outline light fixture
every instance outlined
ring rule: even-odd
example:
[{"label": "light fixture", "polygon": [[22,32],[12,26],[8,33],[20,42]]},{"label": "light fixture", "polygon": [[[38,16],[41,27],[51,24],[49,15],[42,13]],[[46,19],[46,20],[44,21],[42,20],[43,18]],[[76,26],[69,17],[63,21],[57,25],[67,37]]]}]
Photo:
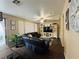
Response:
[{"label": "light fixture", "polygon": [[12,2],[17,5],[18,4],[20,4],[20,1],[18,0],[13,0]]},{"label": "light fixture", "polygon": [[41,20],[40,23],[44,23],[44,20]]},{"label": "light fixture", "polygon": [[40,21],[40,23],[44,23],[45,19],[43,18],[41,18]]}]

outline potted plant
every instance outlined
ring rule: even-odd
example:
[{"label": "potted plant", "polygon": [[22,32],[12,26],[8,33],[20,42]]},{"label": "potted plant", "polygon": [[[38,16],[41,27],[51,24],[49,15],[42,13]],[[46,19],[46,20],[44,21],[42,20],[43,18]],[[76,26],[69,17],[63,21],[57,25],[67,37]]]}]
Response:
[{"label": "potted plant", "polygon": [[19,40],[20,40],[17,34],[13,34],[9,37],[9,41],[13,43],[17,48],[18,46]]}]

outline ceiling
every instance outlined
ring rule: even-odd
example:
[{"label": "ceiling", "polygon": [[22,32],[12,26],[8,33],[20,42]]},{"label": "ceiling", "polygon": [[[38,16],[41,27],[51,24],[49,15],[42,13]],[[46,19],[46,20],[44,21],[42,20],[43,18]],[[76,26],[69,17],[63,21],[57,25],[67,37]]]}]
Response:
[{"label": "ceiling", "polygon": [[6,13],[20,17],[34,21],[35,21],[33,18],[33,17],[38,16],[40,16],[40,11],[42,7],[44,9],[44,13],[47,14],[51,14],[51,15],[54,19],[58,19],[60,15],[62,12],[64,6],[65,0],[18,0],[22,2],[18,5],[12,3],[13,0],[0,0],[0,11],[4,12],[5,13]]}]

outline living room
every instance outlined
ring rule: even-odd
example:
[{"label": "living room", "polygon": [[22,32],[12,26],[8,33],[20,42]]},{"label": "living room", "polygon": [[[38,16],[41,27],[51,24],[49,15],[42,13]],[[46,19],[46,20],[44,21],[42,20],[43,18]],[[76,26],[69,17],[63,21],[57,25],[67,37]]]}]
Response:
[{"label": "living room", "polygon": [[32,0],[34,1],[30,0],[0,0],[0,59],[79,59],[79,46],[78,48],[79,42],[79,33],[78,35],[79,29],[79,11],[79,0]]},{"label": "living room", "polygon": [[[33,52],[30,53],[30,50],[29,52],[30,54],[27,54],[30,55],[30,57],[29,56],[27,57],[22,56],[24,55],[21,56],[25,58],[21,58],[23,59],[28,58],[28,59],[33,58],[31,55],[32,53],[35,53],[41,55],[39,54],[43,54],[44,51],[44,55],[47,54],[49,53],[47,53],[49,48],[50,48],[52,45],[52,47],[51,49],[53,48],[58,50],[58,49],[62,49],[60,51],[62,50],[62,52],[60,52],[61,53],[63,53],[63,47],[60,46],[62,45],[60,43],[59,46],[58,48],[58,44],[60,42],[56,42],[58,41],[53,42],[52,41],[55,41],[53,39],[55,39],[56,40],[59,36],[59,31],[58,27],[59,29],[58,23],[59,25],[59,20],[55,20],[51,22],[52,21],[45,21],[45,23],[38,23],[26,20],[22,18],[15,16],[7,14],[1,12],[2,14],[2,18],[3,16],[2,22],[5,23],[5,31],[6,41],[5,39],[6,43],[2,46],[4,46],[1,50],[2,52],[4,48],[5,52],[0,53],[5,55],[1,55],[1,58],[11,58],[11,55],[14,59],[15,55],[14,57],[12,56],[15,52],[16,53],[15,56],[17,53],[17,56],[19,52],[19,54],[26,54],[24,53],[23,52],[25,51],[26,52],[29,50],[27,49],[31,49]],[[32,33],[33,35],[33,37],[32,37],[34,41],[35,40],[36,40],[40,39],[38,40],[43,39],[40,41],[43,41],[44,40],[49,42],[51,39],[51,41],[50,43],[47,44],[51,44],[50,45],[50,46],[46,45],[48,46],[44,45],[44,46],[42,44],[44,43],[39,42],[41,43],[38,42],[36,43],[38,46],[34,48],[33,46],[35,42],[31,43],[30,43],[25,39],[26,40],[22,39],[26,42],[23,43],[26,45],[17,44],[16,42],[17,40],[18,39],[13,36],[17,35],[25,37],[24,35],[26,34],[26,35],[30,33]],[[40,48],[43,48],[43,51],[40,50],[38,43],[43,46],[43,47]],[[41,37],[40,38],[38,34],[34,34],[33,33],[36,32],[40,33]],[[34,50],[37,48],[39,48],[39,50]],[[64,58],[63,54],[62,54],[62,58]],[[52,43],[54,44],[53,47],[52,44]],[[38,38],[34,38],[33,38],[34,37],[36,37]],[[48,30],[45,29],[48,28]],[[35,58],[37,59],[39,57]],[[19,50],[20,52],[17,51]],[[42,57],[44,58],[43,55]],[[50,50],[52,51],[54,50]],[[58,52],[58,56],[59,54]],[[28,56],[26,55],[24,56]],[[57,47],[54,47],[55,46]],[[25,47],[27,48],[24,48]],[[59,47],[60,47],[62,48],[60,48]]]},{"label": "living room", "polygon": [[[55,45],[52,46],[52,42],[53,41],[55,40],[52,39],[56,39],[58,38],[59,40],[59,21],[57,17],[56,20],[45,20],[45,21],[44,23],[39,20],[35,21],[35,20],[33,21],[28,19],[30,18],[26,17],[25,17],[23,16],[27,15],[27,14],[22,15],[23,17],[19,17],[21,16],[21,14],[18,14],[19,12],[14,11],[15,9],[14,8],[15,8],[19,11],[18,8],[19,7],[20,7],[19,9],[21,9],[21,6],[20,5],[18,6],[19,5],[12,2],[14,1],[5,1],[5,0],[1,2],[3,3],[2,6],[4,3],[4,8],[5,8],[7,9],[4,10],[2,11],[4,12],[0,12],[2,17],[2,21],[5,27],[5,35],[6,39],[4,44],[3,45],[1,49],[1,51],[5,51],[1,53],[0,58],[3,59],[7,58],[8,59],[17,57],[18,58],[24,59],[28,59],[35,58],[37,59],[41,57],[46,59],[47,57],[47,59],[50,58],[50,54],[52,59],[52,57],[56,59],[57,57],[55,56],[53,57],[51,53],[48,53],[49,47],[50,49],[51,45],[52,47],[50,52],[56,49],[59,50],[57,49],[61,49],[60,52],[62,49],[62,52],[57,53],[57,52],[55,53],[54,51],[54,56],[55,55],[57,55],[55,54],[59,55],[58,57],[60,58],[64,58],[64,56],[63,47],[59,48],[58,47],[58,42],[56,42],[56,40],[53,44]],[[33,37],[32,37],[33,39],[33,41],[29,39],[29,40],[22,39],[24,40],[23,44],[24,43],[24,45],[22,44],[18,44],[16,43],[17,41],[16,35],[23,36],[25,35],[23,34],[29,34],[27,33],[32,33],[33,35]],[[44,16],[44,9],[42,8],[40,8],[39,13],[40,15]],[[35,36],[37,36],[39,34],[34,35],[33,32],[38,32],[41,36],[36,38],[33,38]],[[12,8],[14,9],[13,11],[14,12],[15,12],[14,14],[8,13],[12,11],[12,10]],[[47,19],[50,15],[46,14]],[[29,50],[32,49],[30,50],[34,52],[32,53],[31,51],[31,54]],[[23,57],[18,57],[16,56],[19,55]],[[44,54],[42,57],[41,54],[42,54],[44,53]],[[61,53],[62,55],[62,57],[60,57]],[[26,54],[24,57],[23,54]],[[7,7],[11,9],[8,9],[6,7]],[[7,4],[9,3],[12,5]],[[52,50],[52,48],[53,48],[55,49]],[[48,55],[46,58],[47,53]],[[5,4],[7,6],[5,7]],[[7,10],[8,10],[10,11],[8,12]],[[36,55],[37,53],[39,55]],[[21,11],[24,9],[20,10]],[[51,41],[50,43],[48,42]],[[25,52],[27,53],[22,53]],[[15,1],[17,0],[13,0]],[[34,54],[35,52],[36,54]],[[25,47],[27,48],[24,48]],[[32,55],[33,54],[33,57]],[[39,57],[36,57],[37,56]]]}]

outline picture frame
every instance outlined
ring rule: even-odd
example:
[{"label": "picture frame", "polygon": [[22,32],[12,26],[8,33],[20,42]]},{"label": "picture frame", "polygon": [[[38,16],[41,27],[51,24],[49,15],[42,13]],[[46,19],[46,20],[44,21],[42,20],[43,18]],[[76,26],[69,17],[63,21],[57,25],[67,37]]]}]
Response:
[{"label": "picture frame", "polygon": [[77,13],[73,14],[70,18],[70,30],[75,32],[79,32],[79,17],[75,14]]},{"label": "picture frame", "polygon": [[0,12],[0,21],[4,20],[3,19],[3,14],[4,13]]},{"label": "picture frame", "polygon": [[15,20],[11,20],[10,23],[10,29],[12,30],[16,30],[16,21]]},{"label": "picture frame", "polygon": [[66,17],[65,21],[66,25],[66,29],[69,30],[69,7],[66,12]]}]

